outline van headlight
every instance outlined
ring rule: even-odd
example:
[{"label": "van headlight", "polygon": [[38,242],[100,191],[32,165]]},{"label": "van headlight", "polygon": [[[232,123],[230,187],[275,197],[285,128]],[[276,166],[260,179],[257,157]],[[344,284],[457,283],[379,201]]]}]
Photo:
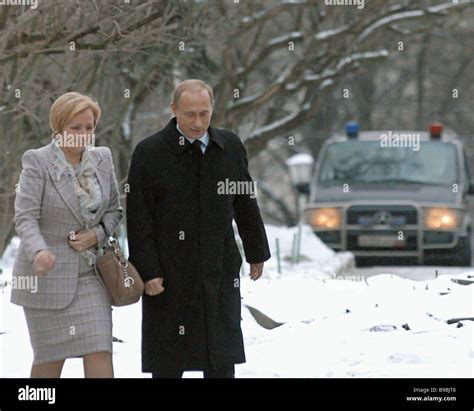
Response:
[{"label": "van headlight", "polygon": [[342,212],[340,208],[335,208],[330,207],[324,208],[310,209],[305,212],[306,221],[315,229],[335,229],[341,227],[342,217]]},{"label": "van headlight", "polygon": [[435,230],[444,230],[442,229],[450,230],[458,228],[459,224],[459,215],[457,210],[446,208],[428,208],[424,210],[424,227],[428,229]]}]

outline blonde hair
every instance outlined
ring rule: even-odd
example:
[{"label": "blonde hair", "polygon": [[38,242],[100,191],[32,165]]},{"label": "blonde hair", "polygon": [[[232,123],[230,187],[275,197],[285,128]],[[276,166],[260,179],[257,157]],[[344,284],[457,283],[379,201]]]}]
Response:
[{"label": "blonde hair", "polygon": [[184,91],[188,91],[195,92],[202,90],[206,90],[210,97],[211,105],[214,106],[214,96],[213,92],[212,87],[203,81],[198,79],[189,79],[180,83],[174,90],[173,95],[172,101],[175,105],[179,105],[178,104],[179,99]]},{"label": "blonde hair", "polygon": [[101,110],[97,101],[90,97],[77,92],[69,92],[59,97],[53,104],[50,111],[49,123],[54,134],[62,133],[64,130],[66,125],[77,115],[90,108],[94,116],[94,128],[97,124],[101,116]]}]

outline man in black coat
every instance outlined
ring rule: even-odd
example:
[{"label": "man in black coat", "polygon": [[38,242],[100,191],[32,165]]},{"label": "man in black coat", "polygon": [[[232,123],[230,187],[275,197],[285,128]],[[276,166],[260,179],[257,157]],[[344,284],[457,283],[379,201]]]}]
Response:
[{"label": "man in black coat", "polygon": [[127,196],[127,220],[130,260],[136,267],[145,283],[145,293],[142,300],[142,372],[152,372],[153,377],[181,377],[186,370],[203,370],[205,377],[234,378],[234,364],[246,362],[241,327],[240,269],[242,262],[236,242],[232,223],[234,218],[242,241],[246,259],[250,266],[250,276],[254,281],[262,275],[264,262],[271,258],[264,226],[257,203],[254,184],[249,173],[246,151],[240,139],[232,132],[210,126],[214,100],[211,87],[199,80],[186,80],[175,89],[171,106],[174,117],[164,129],[140,142],[133,153],[128,180],[130,190]]}]

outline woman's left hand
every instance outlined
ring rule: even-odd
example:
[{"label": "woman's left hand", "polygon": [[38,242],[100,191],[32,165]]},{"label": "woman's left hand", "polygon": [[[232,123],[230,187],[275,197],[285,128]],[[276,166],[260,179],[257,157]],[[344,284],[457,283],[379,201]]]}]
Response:
[{"label": "woman's left hand", "polygon": [[91,228],[87,230],[82,230],[78,232],[71,235],[69,239],[69,243],[77,252],[82,252],[98,244],[98,240],[95,233]]}]

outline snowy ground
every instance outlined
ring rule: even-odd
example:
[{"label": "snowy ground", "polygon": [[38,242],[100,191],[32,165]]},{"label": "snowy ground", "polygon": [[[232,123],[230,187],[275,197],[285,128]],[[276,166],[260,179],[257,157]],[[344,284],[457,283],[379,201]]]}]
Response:
[{"label": "snowy ground", "polygon": [[[437,279],[415,281],[395,275],[397,268],[387,268],[387,274],[378,274],[361,281],[354,281],[357,277],[334,277],[344,270],[351,270],[351,254],[337,255],[327,249],[307,228],[303,230],[300,264],[292,266],[290,257],[294,230],[269,226],[268,231],[272,252],[275,257],[275,239],[279,237],[282,260],[282,274],[277,273],[276,257],[266,263],[264,277],[256,282],[249,281],[246,274],[241,283],[243,302],[243,329],[246,347],[247,363],[236,367],[236,377],[474,377],[474,322],[462,320],[461,325],[445,323],[449,318],[474,317],[473,285],[456,284],[452,279],[474,279],[474,272],[459,273],[459,270],[442,269]],[[0,290],[0,377],[27,377],[32,359],[32,353],[22,309],[9,303],[10,285]],[[140,372],[140,304],[114,309],[114,336],[125,342],[114,344],[114,364],[117,377],[150,377]],[[263,329],[253,318],[245,305],[252,306],[283,325],[271,330]],[[2,264],[4,281],[9,279],[18,239],[16,239],[5,254]],[[63,377],[83,377],[82,364],[78,358],[66,362]],[[410,267],[401,268],[404,277],[409,276]],[[200,377],[202,373],[186,373],[185,377]],[[431,274],[434,268],[426,268]]]}]

